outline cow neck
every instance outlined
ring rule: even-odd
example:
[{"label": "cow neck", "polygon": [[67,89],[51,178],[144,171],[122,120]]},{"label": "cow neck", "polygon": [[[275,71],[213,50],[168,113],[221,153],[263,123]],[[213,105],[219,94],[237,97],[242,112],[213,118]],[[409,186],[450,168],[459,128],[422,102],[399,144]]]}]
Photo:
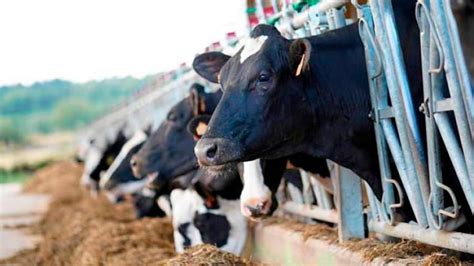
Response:
[{"label": "cow neck", "polygon": [[376,153],[375,139],[372,122],[368,117],[371,108],[369,91],[363,45],[360,40],[357,23],[346,27],[320,35],[308,38],[312,46],[312,51],[310,61],[310,72],[307,78],[306,89],[313,109],[315,126],[311,132],[308,141],[313,145],[307,145],[312,155],[330,159],[341,165],[351,169],[371,184],[377,190],[376,195],[380,190],[379,170],[377,161],[370,158],[377,158]]}]

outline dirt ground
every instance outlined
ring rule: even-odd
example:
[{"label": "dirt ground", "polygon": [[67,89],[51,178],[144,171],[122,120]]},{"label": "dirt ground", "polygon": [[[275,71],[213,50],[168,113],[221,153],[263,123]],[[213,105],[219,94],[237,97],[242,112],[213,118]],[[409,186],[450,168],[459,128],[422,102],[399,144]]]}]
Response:
[{"label": "dirt ground", "polygon": [[82,167],[72,162],[59,162],[39,170],[24,186],[24,191],[51,195],[51,202],[48,210],[39,224],[27,229],[32,233],[41,235],[43,239],[37,248],[21,252],[17,255],[6,260],[0,261],[0,265],[9,264],[24,265],[166,265],[198,264],[203,262],[218,264],[247,264],[250,263],[230,253],[221,251],[213,246],[207,245],[196,246],[179,255],[175,254],[173,239],[173,232],[170,218],[158,218],[137,220],[134,218],[132,206],[128,204],[112,205],[103,197],[94,198],[79,186],[79,182],[82,171]]},{"label": "dirt ground", "polygon": [[172,234],[172,227],[169,219],[144,219],[138,221],[134,219],[132,207],[128,204],[112,205],[103,197],[93,198],[79,186],[79,178],[83,168],[72,162],[61,162],[45,168],[37,172],[34,177],[25,184],[25,191],[52,195],[50,206],[42,221],[30,230],[43,236],[43,241],[36,249],[23,252],[16,256],[5,261],[0,261],[0,264],[41,265],[151,265],[175,255]]}]

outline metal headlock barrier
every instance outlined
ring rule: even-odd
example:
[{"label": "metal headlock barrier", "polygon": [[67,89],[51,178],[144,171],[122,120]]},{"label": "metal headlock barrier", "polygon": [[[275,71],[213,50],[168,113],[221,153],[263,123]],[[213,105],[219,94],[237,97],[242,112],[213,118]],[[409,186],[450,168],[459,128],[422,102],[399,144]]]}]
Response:
[{"label": "metal headlock barrier", "polygon": [[[448,0],[418,0],[416,10],[416,16],[420,32],[424,102],[418,107],[412,102],[391,3],[384,0],[370,0],[364,6],[353,0],[352,5],[356,8],[360,34],[365,50],[371,99],[373,110],[371,114],[374,123],[383,190],[382,202],[378,201],[368,185],[364,184],[369,204],[367,209],[369,230],[389,236],[415,240],[432,245],[474,254],[474,235],[455,231],[466,222],[466,217],[461,213],[460,208],[467,208],[474,213],[474,130],[474,108],[473,91],[462,52],[455,21]],[[270,1],[247,1],[250,25],[263,22],[275,25],[285,37],[294,38],[310,36],[341,27],[354,21],[343,16],[349,1],[298,1],[294,2]],[[328,209],[317,185],[313,189],[317,204],[288,201],[283,204],[283,209],[290,213],[339,224],[339,240],[364,237],[362,194],[359,178],[349,170],[329,162],[334,186],[334,201],[336,206]],[[457,197],[451,188],[444,184],[440,158],[440,144],[445,146],[469,206],[460,206]],[[416,218],[415,223],[396,222],[396,211],[408,201]],[[423,147],[423,143],[418,122],[415,114],[418,110],[425,114],[427,147]],[[401,184],[393,178],[393,171],[397,171],[401,180]],[[391,169],[390,159],[395,163],[396,169]]]},{"label": "metal headlock barrier", "polygon": [[[358,4],[358,0],[312,0],[300,1],[278,0],[247,0],[247,11],[250,28],[262,22],[275,25],[286,38],[306,37],[341,27],[354,22],[358,23],[360,36],[365,49],[366,63],[373,111],[370,115],[374,122],[381,179],[384,191],[381,203],[374,195],[370,187],[351,171],[328,161],[332,182],[332,193],[315,178],[301,170],[303,182],[303,197],[293,197],[280,205],[284,211],[312,219],[338,224],[340,241],[365,237],[364,226],[366,214],[370,231],[389,236],[413,240],[441,247],[474,254],[474,235],[455,231],[467,220],[460,210],[468,208],[474,214],[474,94],[470,82],[449,0],[417,0],[416,16],[420,32],[424,102],[419,106],[412,102],[395,22],[391,1],[381,0],[369,0],[367,4]],[[95,122],[90,128],[91,134],[100,134],[128,123],[140,127],[147,123],[159,124],[172,106],[185,96],[191,83],[198,81],[212,90],[217,88],[191,72],[187,72],[139,97]],[[441,144],[445,147],[469,206],[461,206],[452,189],[443,182],[440,154]],[[396,221],[396,212],[408,201],[417,220],[410,223]],[[418,110],[424,113],[426,125],[426,147],[424,147],[419,125],[415,115]],[[358,20],[345,17],[346,8],[355,8]],[[401,183],[392,178],[395,170],[400,177]],[[391,169],[391,161],[395,162],[395,169]]]}]

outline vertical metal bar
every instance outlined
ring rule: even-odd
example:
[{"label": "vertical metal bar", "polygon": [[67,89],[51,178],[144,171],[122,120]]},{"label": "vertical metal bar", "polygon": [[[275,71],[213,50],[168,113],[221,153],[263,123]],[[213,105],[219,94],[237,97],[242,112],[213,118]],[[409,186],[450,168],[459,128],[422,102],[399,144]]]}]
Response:
[{"label": "vertical metal bar", "polygon": [[333,209],[334,207],[332,203],[332,197],[321,185],[315,178],[310,178],[310,180],[316,199],[318,207],[319,206],[323,208],[324,209]]},{"label": "vertical metal bar", "polygon": [[[372,18],[369,7],[366,5],[362,6],[358,5],[359,28],[359,32],[364,45],[368,77],[370,89],[371,100],[371,104],[374,111],[371,118],[374,120],[374,126],[376,138],[378,157],[381,174],[381,180],[384,192],[383,197],[384,203],[388,206],[393,206],[394,202],[394,196],[392,187],[387,181],[392,180],[391,172],[386,142],[378,113],[379,109],[389,108],[388,103],[386,83],[383,75],[381,62],[376,52],[376,43],[372,36],[373,26]],[[392,210],[390,207],[389,209],[391,220],[393,216]],[[375,210],[376,208],[376,204],[371,204]]]},{"label": "vertical metal bar", "polygon": [[371,214],[372,214],[372,218],[377,221],[381,221],[382,219],[377,207],[377,200],[372,190],[368,184],[364,181],[364,185],[365,185],[369,202]]},{"label": "vertical metal bar", "polygon": [[456,173],[459,179],[462,188],[466,197],[471,210],[474,214],[474,190],[469,181],[469,178],[462,151],[457,142],[456,135],[449,122],[449,119],[446,113],[435,113],[434,116],[435,120],[438,125],[438,128],[441,135],[447,148],[447,150],[452,162]]},{"label": "vertical metal bar", "polygon": [[344,15],[346,10],[344,6],[343,6],[339,8],[332,8],[332,14],[334,17],[335,28],[339,28],[345,26],[346,24],[345,15]]},{"label": "vertical metal bar", "polygon": [[[439,61],[439,57],[434,46],[434,40],[431,32],[430,25],[427,15],[423,9],[425,4],[422,0],[419,0],[417,4],[416,11],[417,18],[420,30],[420,38],[422,65],[423,88],[425,103],[431,104],[429,108],[432,110],[432,105],[434,101],[436,101],[432,94],[433,85],[431,81],[430,69],[434,68],[433,65]],[[438,131],[433,115],[425,115],[426,126],[428,161],[428,168],[430,179],[430,193],[431,205],[430,212],[436,215],[440,209],[444,207],[444,202],[442,190],[437,186],[436,181],[442,181],[441,170],[439,162],[439,154]],[[440,229],[442,225],[442,219],[437,219],[439,221],[433,220],[433,225],[438,229]],[[433,214],[428,217],[434,219]],[[425,114],[428,114],[428,110],[425,110]],[[436,79],[440,77],[432,77]]]},{"label": "vertical metal bar", "polygon": [[332,13],[333,9],[328,9],[330,10],[326,11],[326,16],[328,21],[329,29],[336,29],[336,24],[333,12]]},{"label": "vertical metal bar", "polygon": [[387,48],[382,50],[383,55],[382,58],[391,101],[399,135],[408,177],[410,181],[404,186],[412,186],[415,193],[411,196],[422,199],[410,201],[420,226],[425,227],[432,222],[426,218],[430,210],[428,201],[429,195],[428,179],[426,168],[426,161],[419,131],[417,125],[405,70],[394,19],[392,7],[390,1],[378,0],[371,0],[371,4],[376,33],[376,37],[381,46]]},{"label": "vertical metal bar", "polygon": [[313,191],[311,182],[310,180],[312,179],[309,174],[305,171],[301,169],[299,171],[301,177],[303,194],[304,204],[312,204],[314,201]]},{"label": "vertical metal bar", "polygon": [[339,241],[357,238],[361,239],[365,237],[363,211],[362,194],[360,178],[351,171],[336,164],[336,174],[331,178],[334,178],[336,202],[338,211],[338,225]]},{"label": "vertical metal bar", "polygon": [[[442,48],[444,55],[444,68],[446,75],[455,118],[461,144],[463,150],[469,176],[469,180],[463,183],[469,183],[472,188],[474,184],[474,108],[473,89],[470,84],[469,76],[463,56],[456,25],[454,19],[449,3],[444,0],[430,1],[434,23],[438,30]],[[474,206],[470,208],[474,212]]]}]

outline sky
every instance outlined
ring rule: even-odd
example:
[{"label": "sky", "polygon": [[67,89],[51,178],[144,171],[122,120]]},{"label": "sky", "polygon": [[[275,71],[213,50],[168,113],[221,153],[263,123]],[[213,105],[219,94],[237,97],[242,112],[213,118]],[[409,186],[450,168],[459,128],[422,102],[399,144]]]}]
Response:
[{"label": "sky", "polygon": [[195,54],[203,51],[206,46],[217,40],[224,40],[226,32],[233,31],[243,34],[246,28],[245,0],[74,0],[0,0],[0,86],[21,83],[26,85],[35,82],[59,78],[77,82],[114,77],[132,76],[139,77],[176,68],[182,62],[191,63]]}]

